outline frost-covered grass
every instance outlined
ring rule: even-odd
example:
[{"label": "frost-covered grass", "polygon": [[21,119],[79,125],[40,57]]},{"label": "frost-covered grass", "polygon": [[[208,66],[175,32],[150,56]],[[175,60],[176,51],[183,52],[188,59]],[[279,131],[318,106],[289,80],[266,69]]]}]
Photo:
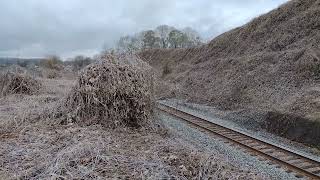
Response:
[{"label": "frost-covered grass", "polygon": [[132,129],[123,127],[115,129],[111,129],[100,125],[82,126],[72,123],[62,125],[51,123],[41,118],[43,113],[52,110],[56,104],[71,88],[73,81],[60,79],[41,79],[43,86],[38,95],[11,95],[1,98],[0,105],[0,122],[1,126],[0,137],[0,179],[109,179],[114,178],[127,179],[167,179],[171,178],[182,179],[201,179],[209,177],[216,179],[260,179],[257,175],[250,172],[241,170],[237,165],[232,165],[227,161],[219,156],[215,152],[205,151],[176,136],[173,131],[162,129],[150,131]]},{"label": "frost-covered grass", "polygon": [[85,179],[123,178],[136,179],[159,179],[173,177],[180,179],[197,179],[203,177],[212,177],[216,179],[239,179],[255,178],[255,175],[239,170],[220,159],[207,152],[203,152],[189,144],[179,139],[156,132],[151,133],[139,132],[127,129],[121,129],[110,131],[98,126],[84,127],[80,127],[76,125],[72,125],[68,127],[38,127],[30,126],[17,133],[5,134],[1,134],[0,153],[3,155],[0,161],[1,167],[1,176],[7,179],[13,178],[40,179],[44,178]]}]

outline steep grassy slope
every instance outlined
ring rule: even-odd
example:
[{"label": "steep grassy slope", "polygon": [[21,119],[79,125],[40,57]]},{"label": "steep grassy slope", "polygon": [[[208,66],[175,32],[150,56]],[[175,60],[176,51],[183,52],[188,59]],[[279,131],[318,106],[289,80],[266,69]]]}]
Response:
[{"label": "steep grassy slope", "polygon": [[152,50],[143,52],[139,54],[161,73],[163,68],[168,65],[171,69],[171,73],[162,76],[163,80],[181,88],[175,94],[196,102],[204,102],[225,109],[253,109],[257,111],[274,112],[282,114],[288,114],[311,120],[320,120],[320,0],[293,0],[266,14],[254,19],[246,25],[232,30],[221,35],[214,39],[208,44],[198,48],[188,49],[162,50]]}]

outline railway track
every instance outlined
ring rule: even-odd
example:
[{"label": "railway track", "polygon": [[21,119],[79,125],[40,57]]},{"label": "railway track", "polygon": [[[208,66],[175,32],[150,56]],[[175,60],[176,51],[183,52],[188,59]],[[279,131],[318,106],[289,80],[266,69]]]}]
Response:
[{"label": "railway track", "polygon": [[268,161],[268,164],[272,164],[276,165],[276,167],[285,169],[287,173],[294,173],[295,176],[299,178],[312,179],[320,179],[320,162],[314,160],[291,151],[260,140],[256,138],[242,133],[217,124],[208,121],[202,118],[193,115],[188,113],[166,105],[158,103],[157,107],[158,109],[178,118],[197,128],[210,134],[216,137],[222,138],[224,142],[234,146],[240,147],[244,152],[249,154],[253,156],[257,156],[259,160]]}]

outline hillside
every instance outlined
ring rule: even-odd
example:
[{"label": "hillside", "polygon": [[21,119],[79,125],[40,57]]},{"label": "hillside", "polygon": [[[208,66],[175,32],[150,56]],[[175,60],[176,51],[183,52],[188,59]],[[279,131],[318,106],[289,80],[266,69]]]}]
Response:
[{"label": "hillside", "polygon": [[[234,29],[215,38],[209,44],[196,48],[168,50],[154,50],[146,51],[139,54],[145,59],[161,74],[164,67],[168,66],[170,70],[168,74],[161,75],[165,82],[181,88],[172,93],[177,97],[212,105],[224,110],[250,109],[259,112],[267,112],[266,121],[273,120],[276,126],[279,122],[286,126],[292,122],[293,126],[299,122],[309,120],[320,121],[320,19],[320,0],[293,0],[266,14],[254,19],[244,26]],[[318,132],[317,130],[309,129],[308,133]],[[298,135],[303,136],[304,132]],[[318,137],[316,141],[320,141]]]}]

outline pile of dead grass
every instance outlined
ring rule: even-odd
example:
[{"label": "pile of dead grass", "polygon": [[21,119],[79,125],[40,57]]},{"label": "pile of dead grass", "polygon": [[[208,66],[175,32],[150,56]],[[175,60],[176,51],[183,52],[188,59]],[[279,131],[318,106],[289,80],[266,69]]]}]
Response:
[{"label": "pile of dead grass", "polygon": [[133,127],[144,127],[151,123],[149,123],[153,106],[153,76],[148,72],[149,67],[146,63],[142,62],[139,58],[133,55],[103,55],[100,60],[84,69],[79,75],[76,84],[66,98],[62,101],[58,110],[55,114],[59,116],[67,115],[61,123],[71,123],[75,122],[84,125],[101,124],[110,127],[126,126]]},{"label": "pile of dead grass", "polygon": [[24,72],[23,74],[15,72],[7,71],[8,72],[1,73],[0,76],[0,96],[5,96],[11,94],[26,94],[30,95],[34,94],[38,92],[41,86],[41,83]]}]

